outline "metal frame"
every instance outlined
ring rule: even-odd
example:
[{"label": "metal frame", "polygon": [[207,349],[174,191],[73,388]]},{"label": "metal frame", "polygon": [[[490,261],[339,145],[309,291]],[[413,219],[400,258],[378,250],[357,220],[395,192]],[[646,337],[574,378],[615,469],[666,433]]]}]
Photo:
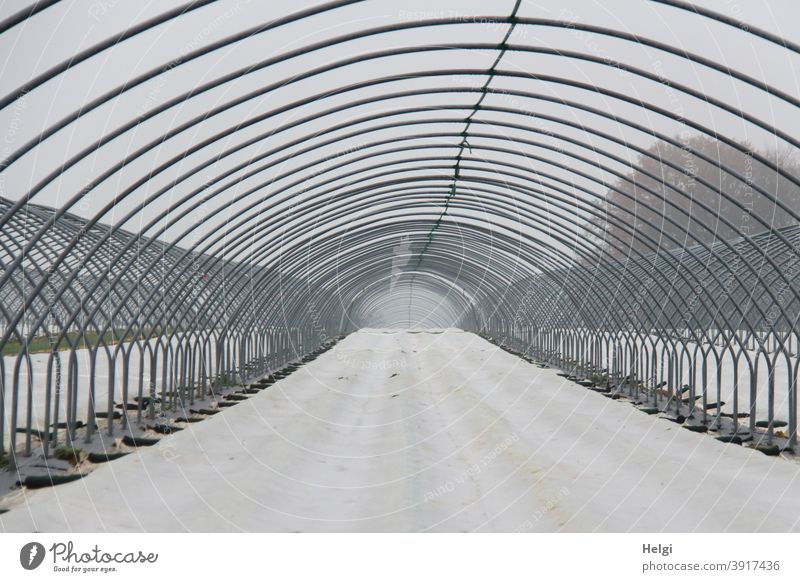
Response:
[{"label": "metal frame", "polygon": [[[683,410],[678,384],[688,377],[689,399],[702,398],[702,422],[720,424],[721,406],[706,410],[726,382],[734,383],[734,432],[755,430],[759,377],[766,372],[768,440],[774,439],[775,365],[784,360],[788,369],[789,445],[796,445],[800,294],[800,225],[774,231],[763,217],[751,217],[764,233],[754,235],[723,219],[741,237],[709,244],[687,231],[685,244],[664,233],[681,251],[668,251],[647,231],[630,227],[631,218],[658,228],[621,203],[608,215],[606,189],[635,200],[608,182],[627,179],[631,158],[595,146],[603,142],[690,175],[687,169],[657,158],[640,145],[595,126],[597,120],[611,121],[634,135],[681,148],[747,186],[800,223],[800,212],[746,176],[684,143],[622,114],[630,106],[732,147],[800,188],[800,178],[707,124],[615,90],[559,76],[530,74],[500,66],[508,53],[542,54],[623,71],[641,82],[664,86],[800,149],[799,138],[696,87],[584,51],[567,51],[511,41],[515,26],[581,32],[643,46],[715,72],[798,109],[800,99],[722,63],[643,36],[582,23],[519,16],[519,0],[509,14],[478,17],[506,28],[501,41],[405,46],[362,54],[310,68],[218,104],[128,153],[55,209],[36,202],[69,169],[148,121],[247,75],[354,41],[406,31],[465,25],[462,18],[437,18],[370,28],[311,44],[255,62],[186,91],[108,131],[12,200],[0,198],[0,348],[18,344],[18,356],[0,362],[0,451],[30,456],[35,450],[34,385],[45,385],[46,410],[42,428],[60,423],[59,409],[66,401],[66,441],[78,438],[77,421],[94,418],[96,390],[108,390],[109,416],[115,399],[160,394],[162,407],[202,400],[220,384],[262,376],[337,336],[375,322],[374,313],[399,310],[395,297],[408,297],[407,320],[461,326],[582,377],[605,374],[609,384],[628,387],[663,409]],[[299,93],[293,102],[266,110],[159,160],[86,218],[73,213],[80,201],[158,148],[242,104],[332,72],[345,74],[352,65],[389,62],[393,57],[469,51],[497,54],[490,68],[428,69],[345,83],[333,91]],[[363,1],[330,2],[255,26],[170,60],[93,99],[10,152],[0,166],[4,173],[92,111],[183,66],[255,36]],[[0,98],[1,110],[118,44],[135,42],[141,33],[217,2],[190,2],[79,52]],[[800,55],[798,44],[712,11],[675,0],[649,0],[688,19],[704,18]],[[666,223],[688,215],[692,191],[667,184],[671,197],[637,184],[669,208]],[[211,218],[200,211],[210,201],[238,214],[216,232],[195,236]],[[39,2],[0,22],[1,35],[61,3]],[[106,424],[108,435],[158,413],[153,402]],[[586,226],[593,220],[607,220],[638,243],[634,248],[615,235],[601,242]],[[89,356],[88,409],[79,411],[78,352],[85,348]],[[33,374],[30,345],[44,335],[50,342],[47,370]],[[388,269],[399,237],[408,236],[411,261],[399,275]],[[520,103],[557,105],[559,116],[489,102],[499,95]],[[560,88],[606,99],[612,110],[558,95]],[[197,188],[188,184],[211,164],[232,163]],[[694,179],[746,213],[744,202],[699,177]],[[152,204],[166,212],[133,231],[134,220]],[[113,371],[106,386],[98,386],[94,371],[101,360]],[[111,212],[130,200],[136,202],[124,217],[104,225]],[[408,99],[445,97],[452,102],[409,106]],[[494,88],[492,84],[527,81],[533,90]],[[61,437],[57,430],[40,443],[45,456]],[[143,187],[167,174],[176,176],[146,195]],[[446,84],[455,77],[483,80],[471,86]],[[274,127],[264,125],[289,112],[297,116]],[[624,261],[609,259],[609,248],[629,257]],[[365,115],[358,108],[376,105],[385,109]],[[746,427],[737,422],[740,409],[750,415]],[[405,88],[408,81],[425,81],[430,86]],[[738,363],[744,361],[750,377],[740,377]],[[323,132],[312,128],[319,120],[329,120]],[[281,169],[289,160],[300,160],[298,168]],[[556,131],[535,126],[541,121],[560,128]],[[90,421],[81,438],[93,439]],[[733,376],[724,372],[723,362],[732,363]],[[196,222],[175,234],[188,217]],[[404,130],[401,138],[381,134]],[[309,105],[321,110],[299,115]]]}]

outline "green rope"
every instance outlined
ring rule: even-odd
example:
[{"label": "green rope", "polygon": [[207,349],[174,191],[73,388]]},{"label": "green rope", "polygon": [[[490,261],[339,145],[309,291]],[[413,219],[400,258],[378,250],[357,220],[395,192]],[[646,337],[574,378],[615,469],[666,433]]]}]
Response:
[{"label": "green rope", "polygon": [[462,140],[459,144],[454,169],[454,176],[448,193],[445,199],[444,207],[440,215],[429,232],[426,242],[418,257],[414,270],[417,270],[424,256],[435,237],[435,233],[448,212],[451,199],[456,195],[458,180],[460,176],[460,166],[465,148],[472,154],[472,149],[468,141],[468,134],[474,117],[478,112],[488,93],[489,86],[496,74],[496,70],[507,49],[507,43],[517,23],[516,16],[522,1],[517,0],[510,17],[510,26],[503,39],[497,47],[499,52],[494,62],[487,72],[487,78],[481,89],[479,98],[472,110],[465,119],[465,127],[461,134]]},{"label": "green rope", "polygon": [[[517,24],[516,17],[522,0],[517,0],[510,16],[510,26],[503,39],[497,46],[498,54],[492,65],[487,72],[487,78],[480,91],[480,96],[474,107],[464,121],[465,125],[461,135],[461,141],[458,146],[458,151],[454,168],[454,174],[452,182],[444,203],[444,208],[428,234],[425,244],[419,254],[414,270],[418,270],[420,263],[434,240],[435,234],[448,212],[451,199],[456,195],[458,182],[460,175],[460,166],[465,148],[472,154],[472,148],[468,141],[468,134],[474,117],[478,112],[487,95],[489,87],[496,74],[496,70],[507,49],[507,43]],[[410,325],[411,305],[415,275],[412,275],[410,290],[408,314]]]}]

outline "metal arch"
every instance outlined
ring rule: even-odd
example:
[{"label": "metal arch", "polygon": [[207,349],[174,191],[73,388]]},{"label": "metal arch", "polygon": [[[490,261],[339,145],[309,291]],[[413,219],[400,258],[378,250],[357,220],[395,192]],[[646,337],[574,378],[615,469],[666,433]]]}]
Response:
[{"label": "metal arch", "polygon": [[[95,45],[80,55],[74,55],[31,82],[0,100],[0,108],[5,108],[9,104],[53,77],[66,71],[91,56],[98,54],[109,47],[129,39],[143,31],[163,23],[179,15],[217,0],[201,1],[197,0],[126,31],[121,35]],[[123,86],[127,89],[201,56],[288,22],[358,2],[364,0],[346,0],[325,4],[317,8],[293,14],[289,17],[254,27],[225,39],[210,46],[198,49],[171,62],[166,66],[152,70]],[[719,22],[759,37],[796,53],[800,53],[800,45],[756,27],[707,9],[676,0],[649,0],[650,2],[662,4]],[[33,5],[28,13],[23,10],[5,20],[0,26],[0,34],[58,1],[59,0],[44,0]],[[452,20],[443,19],[425,20],[423,26],[431,26],[452,23]],[[482,16],[477,18],[512,23],[512,19],[501,16]],[[582,29],[583,25],[577,23],[568,23],[568,27]],[[542,22],[528,19],[527,24],[541,24]],[[663,44],[664,50],[672,51],[673,47]],[[522,17],[514,17],[513,22],[522,22]],[[684,50],[681,54],[690,58]],[[610,29],[611,33],[619,33]]]},{"label": "metal arch", "polygon": [[[729,110],[731,109],[727,107],[722,104],[723,108]],[[707,96],[703,96],[703,97],[708,101]],[[648,73],[644,72],[645,76],[650,74],[648,74]],[[786,177],[791,180],[792,178],[789,176]],[[616,96],[619,98],[620,96],[617,94]],[[684,122],[686,122],[686,120],[681,120]],[[763,162],[766,160],[759,160]],[[778,167],[778,171],[780,172],[780,170]],[[651,75],[650,75],[651,77],[653,76]],[[740,112],[739,112],[740,114],[742,113]],[[775,129],[773,128],[772,128],[773,130]],[[739,145],[737,144],[736,144],[737,146]],[[657,78],[656,80],[658,80]],[[715,133],[714,135],[716,135]],[[719,137],[718,135],[717,137]]]},{"label": "metal arch", "polygon": [[[356,161],[377,160],[388,151],[373,151],[338,164],[310,188],[296,191],[323,158],[324,145],[315,142],[305,149],[312,156],[293,183],[279,188],[283,201],[298,196],[297,211],[320,222],[313,225],[248,206],[247,214],[209,240],[180,247],[193,229],[185,229],[173,243],[159,242],[155,220],[135,234],[121,228],[146,205],[196,173],[193,168],[136,207],[123,221],[108,229],[97,224],[107,211],[155,176],[208,145],[277,114],[280,107],[194,145],[141,178],[90,220],[78,219],[67,212],[86,193],[148,150],[145,145],[55,210],[26,204],[45,184],[85,157],[86,149],[6,208],[0,220],[12,243],[3,242],[0,319],[4,326],[0,348],[15,338],[20,345],[11,392],[14,416],[20,400],[19,369],[30,366],[29,345],[51,316],[59,338],[68,342],[70,363],[83,340],[93,358],[129,357],[133,350],[163,358],[161,392],[170,398],[206,397],[206,384],[228,376],[261,374],[292,359],[293,341],[304,351],[320,342],[312,328],[337,329],[354,306],[359,319],[378,306],[380,269],[372,262],[391,253],[391,235],[438,226],[436,239],[408,276],[422,276],[426,299],[447,296],[445,281],[461,282],[472,300],[455,302],[474,316],[460,322],[510,345],[584,375],[612,369],[610,381],[649,389],[658,403],[655,381],[643,372],[660,364],[669,368],[669,408],[679,367],[674,360],[696,344],[689,366],[703,366],[726,351],[746,358],[750,367],[750,430],[755,429],[755,393],[759,362],[785,358],[789,368],[790,444],[796,440],[796,362],[792,362],[792,341],[797,349],[800,300],[797,289],[800,228],[750,235],[728,223],[742,238],[708,244],[687,232],[697,243],[678,252],[664,251],[648,233],[639,233],[618,216],[609,219],[653,254],[631,248],[628,263],[606,260],[588,268],[569,257],[599,258],[604,252],[579,225],[580,216],[598,215],[601,195],[542,170],[489,157],[491,153],[518,156],[606,187],[605,176],[627,179],[610,164],[568,150],[567,157],[601,171],[602,179],[537,152],[547,145],[524,138],[525,152],[494,145],[500,136],[470,132],[470,138],[492,142],[473,146],[487,157],[462,166],[476,175],[461,176],[464,194],[446,202],[457,214],[444,223],[424,207],[427,200],[442,200],[448,180],[440,176],[408,177],[398,166],[427,164],[426,170],[453,170],[446,157],[408,157],[426,149],[459,147],[446,141],[459,133],[413,134],[408,141],[431,137],[441,142],[424,147],[413,143],[385,172],[374,166],[353,170]],[[460,75],[541,80],[606,95],[679,122],[747,154],[798,186],[798,179],[765,158],[692,119],[680,119],[661,108],[616,92],[565,79],[496,70],[500,57],[490,70],[417,71],[411,76],[389,76],[306,97],[284,107],[289,112],[309,103],[401,80]],[[45,130],[36,144],[112,98],[169,70],[239,40],[301,18],[356,2],[332,2],[248,29],[149,72],[113,90]],[[797,108],[798,100],[761,81],[680,49],[616,30],[512,15],[497,22],[584,30],[650,46],[723,73]],[[673,88],[798,146],[795,137],[689,86],[670,83]],[[355,39],[399,30],[460,23],[443,19],[360,31],[297,49],[295,57]],[[0,102],[0,108],[110,46],[106,40],[49,70]],[[300,73],[294,81],[363,61],[444,49],[423,46],[370,53]],[[228,198],[241,176],[207,194],[207,185],[184,196],[173,208],[184,209],[168,224],[173,225],[210,197]],[[492,90],[486,82],[482,89],[431,89],[383,94],[360,103],[446,93],[505,93],[545,100],[547,95]],[[187,385],[175,385],[181,354],[215,352],[209,365],[196,366]],[[283,228],[289,242],[278,256],[268,247],[275,237],[248,246],[249,229]],[[211,2],[192,2],[122,33],[116,40],[124,42],[153,26]],[[336,125],[323,133],[329,145],[336,142],[335,132],[387,117],[421,113],[424,108],[409,108]],[[160,142],[260,93],[240,96],[160,137]],[[495,220],[512,216],[545,237],[523,241]],[[541,48],[505,44],[463,43],[449,49],[548,52]],[[432,123],[465,123],[463,118],[387,122],[383,127],[419,128]],[[167,102],[161,112],[233,78],[229,75]],[[0,32],[52,5],[42,2],[0,23]],[[606,140],[614,137],[557,116],[540,117]],[[68,438],[75,438],[77,384],[69,387]],[[93,144],[98,148],[158,112],[152,110]],[[621,117],[614,121],[673,145],[677,141]],[[768,437],[773,436],[775,378],[769,373]],[[746,176],[694,150],[690,151],[742,183]],[[523,124],[475,119],[473,123],[537,133]],[[255,177],[254,159],[214,177],[213,185],[243,169]],[[561,56],[610,66],[590,53],[548,51]],[[33,210],[39,222],[33,237],[16,219]],[[755,184],[760,194],[797,220],[797,211]],[[356,208],[375,213],[345,229],[342,220]],[[612,118],[612,114],[550,97],[568,109]],[[270,183],[289,178],[285,173],[255,186],[235,200],[258,195]],[[665,81],[625,63],[612,65],[654,82]],[[554,133],[561,143],[592,149],[592,142]],[[698,14],[734,27],[741,24],[703,8]],[[731,261],[740,261],[755,281],[749,288]],[[25,452],[31,453],[30,377]],[[689,13],[694,6],[675,0],[654,1]],[[326,115],[355,108],[360,101],[348,98],[344,105],[322,112]],[[264,138],[236,143],[222,154],[227,157]],[[479,110],[518,115],[523,112],[481,104]],[[752,34],[780,45],[784,40],[756,28]],[[33,141],[14,151],[10,164],[36,146]],[[690,397],[699,389],[706,404],[708,385],[691,382]],[[611,139],[620,146],[646,156],[645,150],[620,139]],[[525,303],[532,288],[540,307],[532,312]],[[471,222],[469,212],[483,212],[488,226]],[[459,253],[458,236],[470,241],[472,253]],[[749,290],[759,289],[761,297],[743,308]],[[631,167],[621,157],[602,151],[602,158]],[[754,368],[746,348],[751,339],[757,346]],[[587,199],[574,198],[570,207],[569,188],[582,190]],[[380,126],[351,132],[352,136],[374,134]],[[134,309],[129,298],[143,294],[145,302]],[[105,331],[119,342],[111,355]],[[213,275],[198,284],[197,267]],[[326,209],[322,195],[342,200]],[[148,384],[152,393],[158,381],[153,367]],[[716,193],[734,205],[739,202],[726,191]],[[264,61],[248,67],[245,73],[270,66]],[[5,362],[0,403],[5,408]],[[12,461],[17,452],[12,416]],[[654,193],[681,213],[680,205]],[[280,309],[265,309],[277,296]],[[479,108],[449,104],[448,110]],[[671,188],[678,197],[688,197],[683,189]],[[514,206],[502,198],[514,191]],[[606,243],[619,250],[622,238]],[[486,264],[487,249],[498,255]],[[0,423],[0,450],[6,427]],[[727,301],[714,307],[720,292]],[[280,145],[258,160],[268,160]],[[308,277],[308,265],[320,267]],[[798,54],[797,45],[783,45]],[[717,387],[724,376],[717,370]],[[140,394],[143,366],[139,364]]]},{"label": "metal arch", "polygon": [[[611,36],[664,51],[719,71],[778,97],[794,106],[798,106],[798,102],[795,98],[768,85],[748,77],[726,66],[720,65],[704,57],[677,50],[670,46],[644,37],[629,34],[619,31],[576,23],[567,23],[543,19],[528,19],[516,17],[512,19],[497,18],[499,22],[518,23],[529,25],[549,26],[579,30]],[[357,38],[405,29],[464,23],[460,18],[413,22],[389,27],[381,27],[352,35],[347,35],[309,47],[305,47],[239,70],[232,75],[234,78],[266,66],[316,50]],[[579,52],[571,53],[548,51],[542,48],[534,49],[528,46],[507,45],[507,50],[544,51],[586,60],[609,66],[608,62],[593,55]],[[15,155],[6,159],[7,166],[52,134],[49,130],[19,149]],[[170,62],[172,66],[156,69],[139,82],[148,80],[188,61],[181,60],[177,62]],[[613,64],[660,83],[664,81],[651,73],[632,68],[628,69],[622,62]],[[152,111],[146,116],[137,117],[137,123],[166,110],[181,101],[174,100]],[[90,111],[90,107],[84,107],[74,116],[54,127],[53,132],[60,130],[67,124]],[[106,100],[139,84],[129,82],[108,94]],[[484,44],[454,45],[453,48],[466,47],[489,49],[496,49],[498,45]],[[450,47],[433,46],[423,47],[416,50],[444,50]],[[358,62],[349,60],[331,65],[332,69]],[[107,142],[131,127],[125,127],[105,138]],[[26,86],[19,90],[16,98],[30,91],[31,87]],[[264,92],[271,90],[273,85],[255,94],[248,95],[247,99],[253,98]],[[194,90],[183,96],[183,100],[196,95],[201,91]],[[381,52],[377,57],[398,54],[393,51]],[[202,91],[214,88],[215,84],[205,84]],[[690,94],[699,95],[690,89],[682,87],[682,91],[688,90]],[[61,67],[57,67],[59,72],[48,76],[48,80],[61,72]],[[0,103],[0,109],[8,104],[3,99]],[[324,69],[317,69],[307,74],[313,75]],[[222,79],[218,83],[230,81],[230,76]],[[208,51],[195,51],[199,57]],[[338,2],[336,7],[352,2]],[[103,142],[97,142],[93,147],[100,147]],[[234,40],[245,38],[236,34]],[[75,63],[71,61],[62,65],[69,66]],[[300,77],[294,77],[292,82],[296,82]],[[370,54],[367,58],[377,58]],[[702,99],[708,98],[703,94]]]},{"label": "metal arch", "polygon": [[0,35],[22,22],[55,4],[56,4],[61,0],[41,0],[30,5],[12,14],[2,21],[0,21]]}]

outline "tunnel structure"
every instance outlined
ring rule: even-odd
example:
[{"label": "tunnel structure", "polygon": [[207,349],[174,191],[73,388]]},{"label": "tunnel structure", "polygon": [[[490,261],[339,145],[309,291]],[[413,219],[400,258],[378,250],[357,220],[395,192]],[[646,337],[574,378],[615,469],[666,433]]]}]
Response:
[{"label": "tunnel structure", "polygon": [[[613,390],[634,391],[661,411],[701,415],[709,425],[731,417],[730,433],[752,432],[761,418],[771,440],[779,428],[791,447],[796,443],[800,294],[800,200],[786,193],[800,187],[800,176],[763,146],[796,153],[798,134],[785,120],[798,117],[798,84],[779,71],[800,64],[800,45],[767,27],[682,0],[650,0],[632,3],[653,25],[636,31],[622,15],[595,14],[579,3],[546,10],[519,0],[410,12],[382,2],[347,0],[284,7],[205,0],[133,12],[99,3],[78,16],[59,1],[38,2],[0,21],[0,42],[32,44],[53,21],[83,18],[93,23],[85,38],[54,47],[30,68],[6,66],[0,105],[6,136],[0,169],[0,348],[0,446],[11,462],[72,439],[91,440],[95,431],[124,431],[133,414],[154,414],[168,403],[201,401],[220,386],[254,380],[363,327],[456,327],[473,332],[538,363]],[[751,45],[781,64],[778,71],[720,55]],[[150,395],[150,404],[114,419],[113,403]],[[715,179],[661,153],[668,148],[714,171]],[[107,422],[93,427],[100,393],[106,394]],[[718,39],[718,54],[697,43],[705,36]]]}]

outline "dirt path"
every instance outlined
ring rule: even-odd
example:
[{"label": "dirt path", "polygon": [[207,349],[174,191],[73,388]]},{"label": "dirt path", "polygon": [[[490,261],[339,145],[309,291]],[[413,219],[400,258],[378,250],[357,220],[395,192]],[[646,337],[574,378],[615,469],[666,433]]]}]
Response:
[{"label": "dirt path", "polygon": [[352,335],[281,382],[214,417],[167,438],[159,444],[104,466],[79,482],[29,493],[27,502],[0,517],[1,531],[594,531],[742,531],[798,529],[800,514],[800,468],[795,464],[692,433],[668,421],[645,415],[628,404],[609,400],[506,353],[474,335],[454,330],[438,333],[365,330]]}]

